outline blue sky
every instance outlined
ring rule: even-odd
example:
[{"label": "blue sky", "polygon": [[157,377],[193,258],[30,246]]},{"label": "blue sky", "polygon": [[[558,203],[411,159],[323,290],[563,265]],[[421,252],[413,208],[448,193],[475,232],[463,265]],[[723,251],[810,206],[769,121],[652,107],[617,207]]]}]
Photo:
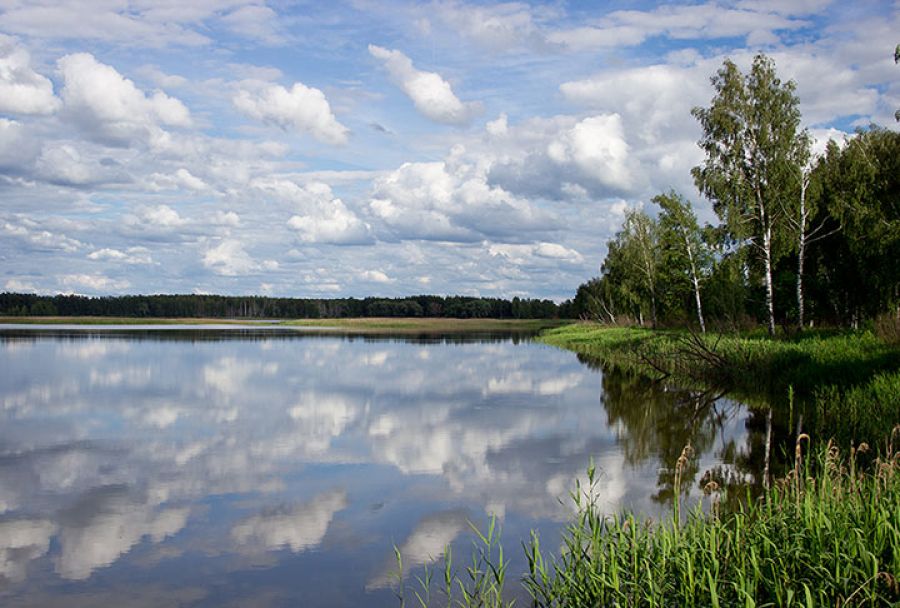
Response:
[{"label": "blue sky", "polygon": [[900,29],[900,3],[887,1],[757,0],[688,3],[612,2],[499,3],[370,1],[342,2],[118,0],[31,1],[1,0],[0,22],[0,290],[90,294],[159,293],[213,293],[324,297],[433,293],[564,299],[598,271],[608,242],[628,209],[645,205],[656,194],[674,187],[693,200],[702,220],[715,219],[692,185],[689,170],[701,160],[691,107],[710,103],[709,78],[728,56],[745,67],[760,50],[772,56],[782,77],[796,80],[805,124],[817,139],[817,147],[871,122],[894,128],[893,111],[900,106],[900,68],[892,60]]}]

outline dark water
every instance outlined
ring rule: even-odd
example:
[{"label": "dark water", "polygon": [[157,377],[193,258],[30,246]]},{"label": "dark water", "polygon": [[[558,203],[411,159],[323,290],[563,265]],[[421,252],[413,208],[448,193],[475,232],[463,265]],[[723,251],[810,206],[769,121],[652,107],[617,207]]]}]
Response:
[{"label": "dark water", "polygon": [[405,567],[415,575],[452,545],[462,568],[471,552],[470,522],[483,527],[495,515],[512,558],[511,577],[524,570],[519,541],[536,528],[549,549],[572,510],[567,495],[593,458],[602,475],[596,491],[605,510],[628,509],[659,518],[669,511],[672,498],[672,465],[688,440],[698,455],[687,474],[686,490],[699,501],[707,470],[746,478],[761,440],[749,411],[738,404],[669,388],[584,365],[574,354],[509,336],[354,338],[264,330],[72,331],[56,327],[51,331],[0,332],[0,606],[396,606],[393,545],[401,550]]}]

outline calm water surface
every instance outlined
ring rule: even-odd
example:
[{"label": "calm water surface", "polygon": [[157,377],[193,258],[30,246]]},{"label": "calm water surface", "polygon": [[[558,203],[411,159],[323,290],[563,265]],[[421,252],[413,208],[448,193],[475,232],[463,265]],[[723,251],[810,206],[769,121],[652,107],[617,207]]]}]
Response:
[{"label": "calm water surface", "polygon": [[281,330],[160,329],[87,331],[55,327],[50,331],[22,330],[0,332],[0,605],[9,606],[396,606],[394,545],[414,575],[425,564],[436,564],[448,544],[461,562],[468,559],[473,536],[468,521],[483,527],[495,514],[513,561],[511,573],[524,571],[518,543],[536,528],[549,548],[572,511],[567,496],[592,459],[602,473],[597,492],[604,510],[628,509],[658,518],[669,510],[672,497],[670,466],[689,440],[699,456],[688,474],[688,491],[699,500],[707,469],[744,477],[760,439],[747,409],[724,399],[714,400],[583,365],[573,353],[510,337],[370,338],[313,335]]}]

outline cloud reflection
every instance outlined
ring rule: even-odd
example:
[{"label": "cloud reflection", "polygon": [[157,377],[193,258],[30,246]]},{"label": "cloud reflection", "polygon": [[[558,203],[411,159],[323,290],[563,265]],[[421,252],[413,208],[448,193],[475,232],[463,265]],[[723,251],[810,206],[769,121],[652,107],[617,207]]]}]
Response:
[{"label": "cloud reflection", "polygon": [[[340,538],[355,547],[364,537],[369,588],[382,588],[389,569],[382,562],[397,522],[399,504],[414,509],[419,522],[399,548],[410,567],[431,562],[466,529],[464,512],[535,521],[566,519],[570,511],[560,506],[593,456],[602,474],[597,489],[604,510],[627,505],[637,511],[654,512],[657,473],[670,446],[656,447],[670,418],[641,413],[642,402],[655,411],[671,406],[672,397],[642,392],[639,400],[628,399],[566,352],[498,342],[441,342],[269,336],[263,341],[126,340],[121,337],[36,340],[30,348],[0,350],[5,375],[0,380],[0,530],[0,576],[11,581],[27,580],[27,564],[46,559],[61,578],[79,582],[135,552],[139,544],[161,545],[161,562],[205,554],[245,556],[286,549],[297,556],[319,547],[341,511]],[[708,463],[717,464],[710,438],[742,442],[747,440],[739,418],[701,434],[695,443]],[[672,443],[681,442],[704,423],[700,418],[683,427]],[[390,505],[361,516],[359,504]]]},{"label": "cloud reflection", "polygon": [[347,494],[341,490],[333,490],[318,495],[308,502],[291,507],[281,507],[244,519],[232,528],[231,535],[238,545],[265,550],[274,550],[286,547],[296,553],[313,548],[320,544],[336,512],[347,507]]}]

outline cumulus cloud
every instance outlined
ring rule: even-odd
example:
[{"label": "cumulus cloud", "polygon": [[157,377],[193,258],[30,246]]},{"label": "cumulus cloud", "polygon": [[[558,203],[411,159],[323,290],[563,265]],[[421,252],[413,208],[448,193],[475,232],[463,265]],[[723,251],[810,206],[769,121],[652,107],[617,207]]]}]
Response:
[{"label": "cumulus cloud", "polygon": [[15,38],[0,34],[0,112],[23,114],[51,114],[60,108],[60,101],[54,96],[52,81],[32,70],[29,52],[17,44]]},{"label": "cumulus cloud", "polygon": [[485,166],[459,161],[458,155],[465,152],[458,148],[443,162],[405,163],[395,170],[375,180],[369,205],[370,211],[386,225],[397,238],[455,241],[476,241],[486,237],[509,236],[525,232],[552,229],[555,223],[554,217],[524,199],[516,197],[500,187],[487,184]]},{"label": "cumulus cloud", "polygon": [[383,272],[379,270],[368,270],[360,273],[360,278],[365,281],[384,284],[394,282],[388,275]]},{"label": "cumulus cloud", "polygon": [[206,192],[210,190],[210,186],[202,179],[192,174],[188,169],[182,167],[170,174],[155,173],[149,176],[147,182],[147,188],[153,191],[172,190],[176,190],[181,189],[196,192]]},{"label": "cumulus cloud", "polygon": [[377,59],[381,60],[393,80],[413,102],[417,110],[424,116],[436,122],[453,125],[467,124],[474,116],[482,111],[481,103],[474,102],[462,102],[453,92],[449,83],[437,73],[417,70],[410,59],[400,51],[387,49],[369,44],[369,53]]},{"label": "cumulus cloud", "polygon": [[165,133],[161,126],[187,127],[192,124],[190,113],[182,102],[159,91],[148,96],[114,68],[99,62],[90,53],[77,53],[64,56],[57,62],[64,84],[61,94],[65,114],[89,136],[102,143],[115,146],[128,146],[138,143],[149,143],[164,137]]},{"label": "cumulus cloud", "polygon": [[16,239],[27,251],[56,251],[66,253],[72,253],[82,248],[84,244],[76,239],[71,238],[63,234],[49,230],[40,223],[26,217],[20,217],[0,224],[0,234],[4,234],[7,238]]},{"label": "cumulus cloud", "polygon": [[187,224],[187,220],[181,217],[176,210],[167,205],[163,204],[155,207],[142,209],[140,216],[142,221],[148,224],[159,227],[168,228],[176,228]]},{"label": "cumulus cloud", "polygon": [[322,90],[296,82],[290,90],[278,85],[269,85],[254,93],[245,89],[239,91],[233,100],[235,107],[248,116],[265,123],[277,126],[285,130],[295,130],[308,133],[323,143],[336,144],[343,144],[347,142],[349,130],[336,119]]},{"label": "cumulus cloud", "polygon": [[10,173],[24,173],[31,170],[31,166],[40,149],[39,140],[30,134],[27,127],[18,121],[0,118],[0,169]]},{"label": "cumulus cloud", "polygon": [[87,289],[89,292],[98,293],[104,293],[126,289],[130,286],[130,281],[123,279],[114,279],[101,274],[72,274],[59,277],[59,283],[67,288],[78,291]]},{"label": "cumulus cloud", "polygon": [[276,270],[279,266],[276,260],[265,260],[260,263],[255,260],[244,250],[243,246],[238,240],[226,239],[207,249],[203,255],[202,262],[205,267],[211,270],[216,274],[224,276],[240,276],[255,273],[261,270]]},{"label": "cumulus cloud", "polygon": [[118,262],[131,265],[143,265],[154,264],[149,250],[144,247],[135,246],[127,248],[125,251],[113,248],[103,248],[93,251],[87,255],[87,258],[93,261],[105,261]]},{"label": "cumulus cloud", "polygon": [[587,197],[604,198],[633,190],[638,182],[637,164],[627,139],[621,116],[617,112],[589,116],[580,120],[565,116],[548,119],[531,119],[513,127],[508,127],[503,152],[489,168],[489,182],[526,198],[537,197],[553,199],[582,199]]},{"label": "cumulus cloud", "polygon": [[314,181],[301,186],[291,180],[276,178],[260,178],[251,182],[254,189],[278,200],[289,203],[295,212],[287,221],[287,226],[295,231],[300,241],[312,244],[316,243],[346,245],[355,245],[370,244],[373,240],[371,234],[371,227],[346,205],[341,198],[335,196],[330,186],[322,182]]},{"label": "cumulus cloud", "polygon": [[584,260],[583,256],[575,250],[556,243],[543,242],[532,244],[492,244],[487,247],[491,256],[501,258],[512,264],[525,266],[554,265],[561,262],[571,264],[581,264]]},{"label": "cumulus cloud", "polygon": [[45,145],[35,163],[35,176],[52,184],[74,187],[87,187],[118,182],[123,183],[130,181],[117,164],[98,157],[95,150],[90,150],[81,142],[53,142]]}]

